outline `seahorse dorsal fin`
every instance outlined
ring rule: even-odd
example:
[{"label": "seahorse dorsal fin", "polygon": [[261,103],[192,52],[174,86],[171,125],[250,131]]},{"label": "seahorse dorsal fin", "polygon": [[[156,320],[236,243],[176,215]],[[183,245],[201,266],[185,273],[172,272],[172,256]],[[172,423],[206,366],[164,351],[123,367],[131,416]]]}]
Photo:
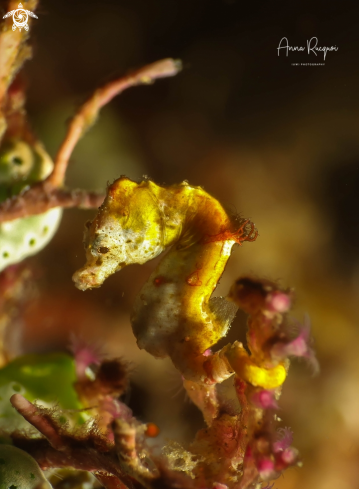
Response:
[{"label": "seahorse dorsal fin", "polygon": [[214,315],[216,319],[223,329],[223,336],[227,333],[236,315],[238,308],[238,306],[232,302],[230,302],[224,297],[213,297],[209,300],[208,304],[211,311]]}]

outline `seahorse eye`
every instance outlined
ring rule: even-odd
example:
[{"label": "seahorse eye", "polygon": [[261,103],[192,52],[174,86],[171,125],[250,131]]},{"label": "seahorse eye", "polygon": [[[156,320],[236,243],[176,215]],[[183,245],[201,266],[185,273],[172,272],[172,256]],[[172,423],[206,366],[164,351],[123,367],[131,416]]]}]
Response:
[{"label": "seahorse eye", "polygon": [[104,246],[100,247],[99,247],[97,251],[99,252],[97,253],[104,254],[105,254],[109,252],[111,250],[107,247]]},{"label": "seahorse eye", "polygon": [[12,162],[14,165],[21,166],[23,164],[23,160],[20,157],[16,156],[12,158]]}]

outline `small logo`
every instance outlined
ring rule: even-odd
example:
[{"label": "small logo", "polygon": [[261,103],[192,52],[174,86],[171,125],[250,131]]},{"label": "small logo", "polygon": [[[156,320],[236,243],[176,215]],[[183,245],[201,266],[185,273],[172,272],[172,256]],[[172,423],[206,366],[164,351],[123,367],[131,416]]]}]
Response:
[{"label": "small logo", "polygon": [[24,28],[27,32],[29,29],[29,27],[27,23],[28,21],[28,16],[38,19],[38,17],[32,12],[28,10],[23,9],[23,7],[21,3],[20,2],[17,9],[9,12],[3,16],[4,19],[13,16],[13,23],[12,30],[15,31],[17,27],[21,33],[22,28]]}]

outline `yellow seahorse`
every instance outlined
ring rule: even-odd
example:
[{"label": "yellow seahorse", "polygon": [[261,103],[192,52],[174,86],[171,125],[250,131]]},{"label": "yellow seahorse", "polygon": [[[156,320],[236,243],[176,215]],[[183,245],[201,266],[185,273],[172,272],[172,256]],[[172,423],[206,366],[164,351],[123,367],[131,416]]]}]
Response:
[{"label": "yellow seahorse", "polygon": [[82,290],[100,286],[109,275],[132,263],[143,264],[170,247],[170,251],[165,255],[140,292],[135,301],[131,322],[139,347],[160,358],[169,356],[186,380],[204,384],[212,384],[223,380],[235,372],[256,385],[256,378],[260,379],[258,385],[271,388],[281,384],[284,379],[272,381],[277,374],[266,369],[260,369],[260,374],[254,376],[250,358],[240,343],[229,345],[213,356],[208,349],[225,336],[236,311],[237,306],[223,298],[211,298],[231,253],[234,244],[256,239],[257,233],[249,220],[238,221],[230,217],[219,202],[199,187],[190,186],[187,182],[163,188],[148,180],[137,183],[125,177],[121,177],[109,186],[106,198],[94,220],[88,224],[85,235],[86,265],[74,274],[73,278],[78,288]]}]

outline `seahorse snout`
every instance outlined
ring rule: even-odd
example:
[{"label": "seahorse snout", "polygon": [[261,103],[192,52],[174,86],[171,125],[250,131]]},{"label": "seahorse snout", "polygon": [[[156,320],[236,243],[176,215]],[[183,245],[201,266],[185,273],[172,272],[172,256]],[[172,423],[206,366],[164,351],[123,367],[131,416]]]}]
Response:
[{"label": "seahorse snout", "polygon": [[88,289],[100,287],[105,279],[105,277],[102,278],[99,272],[98,267],[89,267],[85,266],[74,273],[72,278],[75,284],[78,289],[84,291]]}]

